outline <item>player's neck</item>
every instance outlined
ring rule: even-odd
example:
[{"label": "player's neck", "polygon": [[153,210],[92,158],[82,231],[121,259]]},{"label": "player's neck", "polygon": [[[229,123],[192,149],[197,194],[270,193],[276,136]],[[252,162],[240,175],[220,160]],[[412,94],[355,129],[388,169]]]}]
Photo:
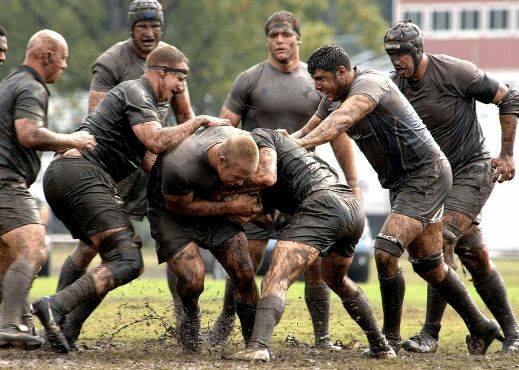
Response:
[{"label": "player's neck", "polygon": [[423,53],[423,56],[418,68],[411,78],[413,80],[418,81],[422,79],[425,74],[427,70],[428,64],[428,57],[426,53]]},{"label": "player's neck", "polygon": [[286,63],[281,63],[273,58],[273,57],[269,55],[268,60],[271,66],[276,69],[282,72],[291,72],[299,68],[300,62],[299,56],[290,60]]},{"label": "player's neck", "polygon": [[207,157],[208,160],[211,167],[216,170],[218,167],[218,151],[220,147],[222,144],[221,143],[217,143],[208,149],[206,153]]}]

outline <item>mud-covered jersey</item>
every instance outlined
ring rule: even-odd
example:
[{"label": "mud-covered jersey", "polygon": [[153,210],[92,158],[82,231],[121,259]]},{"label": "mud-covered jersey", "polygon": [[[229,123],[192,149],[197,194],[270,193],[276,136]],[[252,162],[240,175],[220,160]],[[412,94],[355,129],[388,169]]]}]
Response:
[{"label": "mud-covered jersey", "polygon": [[445,55],[435,55],[427,54],[428,62],[426,71],[422,79],[418,81],[413,81],[402,78],[396,74],[391,75],[393,80],[412,105],[448,159],[453,170],[469,162],[490,158],[490,154],[484,145],[484,137],[476,113],[476,100],[485,103],[491,103],[499,88],[499,83],[487,75],[470,62]]},{"label": "mud-covered jersey", "polygon": [[[370,98],[377,105],[372,111],[347,131],[348,135],[355,141],[376,172],[382,186],[389,189],[396,188],[412,175],[418,171],[424,170],[435,163],[437,159],[443,155],[424,124],[411,105],[390,78],[368,69],[361,69],[356,67],[353,82],[345,98],[356,95],[364,95]],[[341,107],[342,101],[330,102],[325,95],[322,100],[316,113],[319,118],[324,119],[333,111]]]},{"label": "mud-covered jersey", "polygon": [[40,169],[40,151],[24,147],[18,140],[15,127],[15,120],[26,118],[38,124],[47,125],[47,115],[49,92],[39,75],[31,67],[22,65],[4,79],[0,84],[0,169],[17,174],[22,177],[28,186],[34,182]]},{"label": "mud-covered jersey", "polygon": [[262,196],[266,209],[276,209],[289,214],[293,214],[303,200],[316,191],[333,189],[340,191],[352,192],[348,186],[339,182],[339,178],[336,172],[323,160],[316,154],[298,146],[293,140],[273,130],[260,128],[252,131],[252,136],[259,148],[266,147],[275,150],[277,154],[277,181],[275,185],[262,191]]},{"label": "mud-covered jersey", "polygon": [[215,145],[223,142],[235,134],[244,131],[228,126],[201,128],[184,140],[173,149],[159,155],[152,169],[148,182],[148,202],[151,207],[158,208],[165,208],[164,194],[183,196],[193,192],[195,198],[211,200],[215,191],[223,186],[216,170],[211,167],[206,152]]},{"label": "mud-covered jersey", "polygon": [[[145,65],[146,59],[139,56],[135,51],[132,38],[117,43],[101,54],[92,65],[92,77],[90,90],[102,92],[107,92],[122,82],[130,80],[134,80],[140,78],[145,72]],[[161,122],[164,122],[168,114],[169,102],[159,103]],[[158,46],[168,45],[161,41]]]},{"label": "mud-covered jersey", "polygon": [[143,76],[136,80],[125,81],[109,91],[101,103],[85,120],[78,130],[87,131],[95,137],[97,144],[93,151],[82,150],[82,156],[98,165],[112,177],[115,182],[119,182],[140,168],[142,160],[147,150],[134,133],[132,127],[139,124],[152,121],[159,122],[158,106],[150,83],[147,77]]},{"label": "mud-covered jersey", "polygon": [[290,72],[283,72],[276,69],[268,61],[264,61],[243,72],[236,78],[224,104],[228,109],[242,117],[242,129],[250,131],[256,128],[285,129],[290,133],[294,132],[302,128],[312,116],[319,104],[321,95],[314,89],[314,82],[307,70],[306,64],[301,62],[298,68]]}]

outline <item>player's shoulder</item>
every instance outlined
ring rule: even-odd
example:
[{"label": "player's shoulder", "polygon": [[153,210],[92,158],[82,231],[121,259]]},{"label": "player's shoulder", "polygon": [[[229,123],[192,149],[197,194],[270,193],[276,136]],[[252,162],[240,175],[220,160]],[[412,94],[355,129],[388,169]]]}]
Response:
[{"label": "player's shoulder", "polygon": [[427,54],[431,66],[446,70],[446,72],[460,72],[473,71],[478,68],[473,62],[448,55],[444,54]]},{"label": "player's shoulder", "polygon": [[258,78],[264,71],[267,66],[268,61],[263,61],[261,62],[256,64],[243,71],[238,75],[237,80],[247,80],[252,81]]},{"label": "player's shoulder", "polygon": [[376,84],[382,87],[387,87],[391,78],[375,70],[356,67],[356,75],[350,89],[356,86],[362,86],[366,83],[372,84]]},{"label": "player's shoulder", "polygon": [[121,41],[113,45],[102,53],[96,60],[93,64],[109,65],[111,68],[111,64],[118,64],[119,62],[123,62],[128,59],[128,54],[130,51],[132,40],[128,38],[127,40]]}]

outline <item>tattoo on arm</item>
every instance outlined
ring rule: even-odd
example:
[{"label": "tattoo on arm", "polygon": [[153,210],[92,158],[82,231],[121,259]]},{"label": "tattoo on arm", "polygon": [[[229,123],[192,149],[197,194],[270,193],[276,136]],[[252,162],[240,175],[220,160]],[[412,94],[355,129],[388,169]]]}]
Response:
[{"label": "tattoo on arm", "polygon": [[513,151],[515,140],[516,131],[517,123],[517,117],[514,115],[500,115],[501,130],[502,134],[501,143],[501,156],[508,156],[513,157]]},{"label": "tattoo on arm", "polygon": [[376,103],[368,96],[359,94],[351,96],[345,100],[343,104],[338,109],[333,112],[325,119],[311,132],[300,141],[301,147],[310,148],[332,141],[338,137],[341,133],[346,131],[352,126],[358,122],[368,114],[376,107]]}]

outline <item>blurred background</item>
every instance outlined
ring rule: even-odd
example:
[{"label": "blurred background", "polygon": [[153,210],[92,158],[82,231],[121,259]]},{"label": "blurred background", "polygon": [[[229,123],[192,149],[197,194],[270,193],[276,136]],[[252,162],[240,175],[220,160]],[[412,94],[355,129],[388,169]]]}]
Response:
[{"label": "blurred background", "polygon": [[[165,19],[163,40],[181,49],[189,58],[191,71],[188,81],[193,108],[196,114],[217,115],[234,79],[240,72],[265,59],[267,55],[263,26],[268,16],[281,9],[292,10],[302,21],[301,59],[305,61],[313,50],[325,43],[340,43],[348,52],[354,64],[388,73],[392,70],[388,57],[383,53],[382,39],[387,27],[395,21],[410,18],[424,30],[426,52],[447,54],[470,60],[498,80],[519,87],[519,1],[477,0],[462,1],[403,0],[162,0]],[[9,47],[8,60],[0,70],[0,78],[4,77],[23,60],[24,48],[30,36],[39,29],[49,28],[63,34],[69,43],[69,69],[57,85],[51,85],[50,125],[55,131],[69,132],[75,129],[87,114],[87,93],[91,77],[90,65],[105,50],[116,42],[129,38],[130,32],[127,23],[128,0],[0,0],[0,23],[7,29]],[[519,257],[519,242],[514,231],[519,225],[517,214],[519,210],[519,179],[497,186],[484,210],[483,225],[488,245],[493,253]],[[366,211],[371,227],[371,234],[376,235],[389,209],[387,191],[381,189],[375,173],[359,151],[357,158]],[[496,106],[478,104],[478,114],[492,154],[497,155],[500,149],[500,128]],[[147,227],[145,222],[137,226],[147,245],[153,246]],[[318,149],[325,158],[336,165],[330,147],[324,146]],[[42,197],[41,187],[37,182],[31,191]],[[44,167],[53,155],[46,153],[43,158]],[[50,229],[54,233],[64,232],[53,224]]]}]

